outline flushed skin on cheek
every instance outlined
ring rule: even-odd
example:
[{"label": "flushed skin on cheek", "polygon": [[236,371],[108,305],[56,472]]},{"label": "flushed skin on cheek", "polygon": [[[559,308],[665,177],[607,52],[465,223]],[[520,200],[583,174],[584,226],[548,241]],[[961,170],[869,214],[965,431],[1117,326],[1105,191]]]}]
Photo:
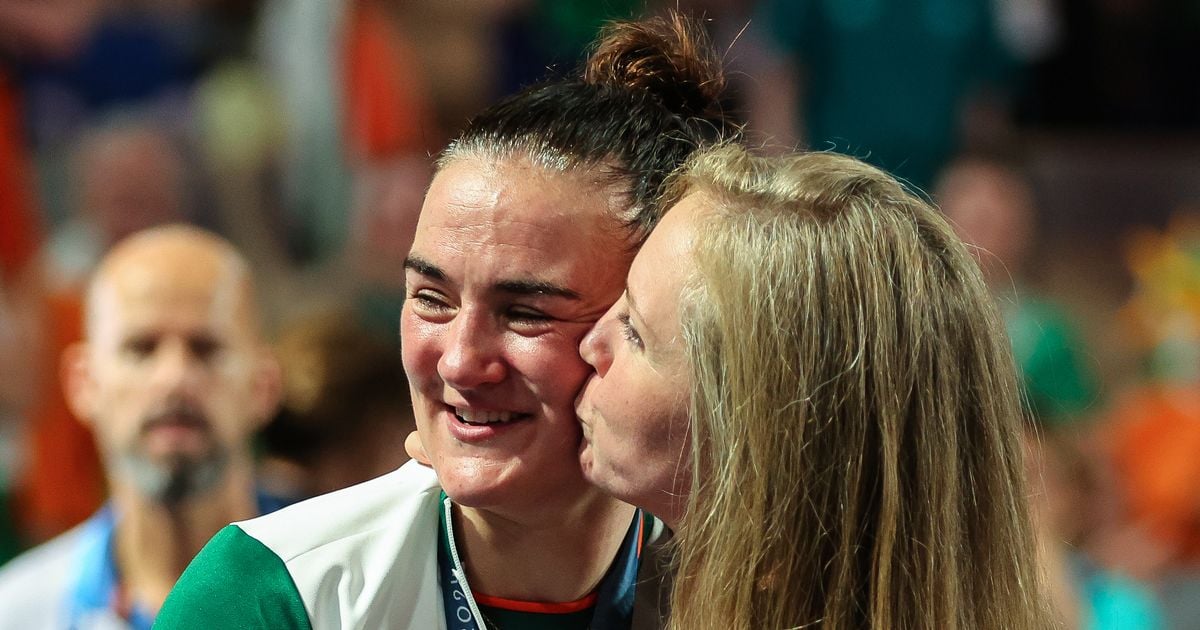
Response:
[{"label": "flushed skin on cheek", "polygon": [[461,505],[511,512],[548,509],[593,493],[581,475],[576,456],[581,434],[572,403],[590,370],[576,353],[580,339],[620,293],[630,256],[624,234],[611,213],[618,196],[578,175],[546,172],[520,159],[494,163],[462,157],[443,168],[430,186],[406,269],[406,300],[401,319],[403,355],[421,439],[447,493]]},{"label": "flushed skin on cheek", "polygon": [[595,371],[578,400],[577,408],[586,439],[579,458],[587,479],[618,498],[650,510],[671,525],[679,521],[690,476],[687,408],[689,389],[689,375],[681,333],[679,303],[688,278],[695,227],[703,218],[706,206],[699,196],[688,196],[669,212],[636,256],[630,271],[626,292],[581,343],[580,353]]}]

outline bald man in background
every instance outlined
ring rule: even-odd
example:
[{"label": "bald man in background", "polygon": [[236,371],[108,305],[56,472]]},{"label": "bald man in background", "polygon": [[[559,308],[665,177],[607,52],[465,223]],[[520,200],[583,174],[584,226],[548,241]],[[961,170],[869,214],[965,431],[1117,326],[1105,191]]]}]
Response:
[{"label": "bald man in background", "polygon": [[280,502],[255,491],[250,437],[273,413],[279,401],[279,370],[260,334],[251,278],[245,261],[225,240],[197,228],[175,225],[138,232],[115,246],[101,262],[91,282],[86,303],[85,341],[66,350],[61,363],[67,398],[75,415],[94,432],[104,461],[111,500],[85,524],[21,556],[0,570],[0,629],[73,628],[149,628],[159,607],[188,562],[223,525],[274,510]]}]

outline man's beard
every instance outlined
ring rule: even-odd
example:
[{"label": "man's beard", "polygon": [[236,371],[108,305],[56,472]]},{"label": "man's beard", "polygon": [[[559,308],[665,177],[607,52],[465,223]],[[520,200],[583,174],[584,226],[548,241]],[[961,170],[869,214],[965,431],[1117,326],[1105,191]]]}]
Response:
[{"label": "man's beard", "polygon": [[230,457],[229,451],[212,439],[211,425],[202,411],[191,404],[175,404],[164,411],[150,416],[143,424],[139,438],[143,438],[156,424],[169,419],[179,419],[192,424],[204,432],[209,439],[210,448],[200,453],[171,453],[163,457],[153,457],[144,451],[141,439],[122,451],[118,457],[118,466],[143,496],[168,508],[173,508],[188,500],[205,494],[216,486],[224,476]]}]

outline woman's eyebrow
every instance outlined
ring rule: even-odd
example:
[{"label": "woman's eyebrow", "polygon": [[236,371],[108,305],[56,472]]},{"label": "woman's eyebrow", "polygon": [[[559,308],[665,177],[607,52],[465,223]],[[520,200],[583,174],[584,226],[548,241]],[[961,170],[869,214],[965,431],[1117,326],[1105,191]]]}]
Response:
[{"label": "woman's eyebrow", "polygon": [[635,299],[627,282],[623,293],[629,306],[630,311],[636,315],[638,320],[644,321],[644,319],[641,315],[640,310],[637,306]]},{"label": "woman's eyebrow", "polygon": [[583,297],[577,292],[568,288],[548,282],[535,280],[504,280],[493,285],[494,290],[505,293],[523,295],[533,295],[559,297],[571,300],[579,300]]},{"label": "woman's eyebrow", "polygon": [[650,329],[646,319],[642,314],[627,283],[625,289],[624,297],[629,308],[630,316],[634,319],[639,326],[639,334],[646,340],[653,340],[655,336],[654,331]]},{"label": "woman's eyebrow", "polygon": [[435,265],[417,256],[409,255],[404,262],[404,268],[433,279],[443,281],[445,280],[445,273]]},{"label": "woman's eyebrow", "polygon": [[[582,296],[578,292],[560,285],[545,281],[528,279],[500,280],[492,285],[492,290],[497,292],[518,295],[529,295],[558,297],[570,300],[581,300]],[[432,263],[417,256],[411,255],[405,258],[404,268],[429,278],[438,281],[446,281],[446,274],[438,267]]]}]

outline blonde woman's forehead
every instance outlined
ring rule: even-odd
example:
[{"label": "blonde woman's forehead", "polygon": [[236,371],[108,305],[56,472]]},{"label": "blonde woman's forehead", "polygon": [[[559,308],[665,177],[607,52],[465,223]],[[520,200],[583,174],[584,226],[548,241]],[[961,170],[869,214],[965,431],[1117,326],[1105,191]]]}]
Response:
[{"label": "blonde woman's forehead", "polygon": [[714,219],[716,214],[716,206],[712,197],[702,192],[693,192],[685,195],[674,205],[669,208],[646,242],[642,249],[656,241],[658,247],[666,247],[671,255],[680,258],[689,257],[697,234],[701,226]]},{"label": "blonde woman's forehead", "polygon": [[631,277],[644,274],[650,282],[654,277],[672,279],[678,276],[681,283],[693,267],[692,250],[699,227],[713,215],[711,200],[705,195],[697,193],[687,195],[670,208],[651,234],[635,259]]},{"label": "blonde woman's forehead", "polygon": [[[698,228],[711,212],[710,200],[700,195],[688,195],[670,209],[635,257],[627,285],[628,296],[634,310],[633,316],[640,319],[650,339],[659,343],[659,352],[676,351],[682,356],[682,344],[678,337],[681,330],[679,304],[683,290],[695,266],[692,251]],[[666,348],[667,343],[678,348]]]}]

